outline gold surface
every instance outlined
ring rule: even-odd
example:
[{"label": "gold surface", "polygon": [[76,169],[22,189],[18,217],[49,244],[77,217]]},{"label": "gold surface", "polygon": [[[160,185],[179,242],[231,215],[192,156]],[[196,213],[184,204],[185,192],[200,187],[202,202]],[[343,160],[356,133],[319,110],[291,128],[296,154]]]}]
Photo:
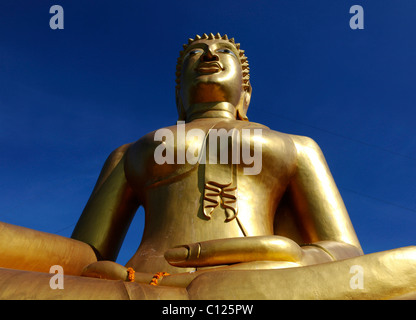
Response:
[{"label": "gold surface", "polygon": [[[0,259],[0,278],[1,298],[72,299],[357,299],[413,298],[415,290],[415,249],[410,247],[368,255],[364,255],[341,197],[319,146],[310,138],[282,133],[248,121],[247,110],[252,93],[247,58],[240,46],[226,36],[209,34],[190,39],[178,58],[176,99],[180,123],[164,129],[172,133],[175,158],[173,163],[156,163],[155,156],[161,146],[167,147],[169,143],[154,139],[159,131],[151,132],[133,143],[119,147],[108,158],[87,204],[70,239],[0,223],[0,246],[5,253]],[[125,267],[114,262],[132,219],[139,206],[145,209],[145,228],[140,246]],[[246,174],[257,165],[230,161],[233,151],[248,145],[252,155],[261,144],[261,170],[253,174]],[[64,266],[66,289],[50,291],[48,268],[55,264]],[[220,129],[229,134],[228,162],[220,162],[220,146],[214,144],[215,135]],[[363,267],[365,280],[364,289],[353,289],[349,284],[353,265]],[[171,273],[160,280],[157,288],[148,284],[157,272]],[[135,269],[135,282],[127,282],[127,266]],[[185,161],[188,150],[199,155],[198,161]],[[199,139],[183,139],[196,130],[203,135]],[[216,151],[216,163],[207,155],[210,150]],[[261,136],[243,134],[260,130]]]}]

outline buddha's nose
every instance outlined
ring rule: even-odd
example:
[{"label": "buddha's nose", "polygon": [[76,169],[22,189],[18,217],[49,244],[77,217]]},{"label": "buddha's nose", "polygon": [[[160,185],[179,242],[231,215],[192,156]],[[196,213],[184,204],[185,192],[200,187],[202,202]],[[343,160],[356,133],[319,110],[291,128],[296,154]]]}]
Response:
[{"label": "buddha's nose", "polygon": [[212,52],[213,51],[209,49],[204,52],[205,53],[201,56],[201,60],[205,62],[216,61],[220,60],[219,59],[218,55]]}]

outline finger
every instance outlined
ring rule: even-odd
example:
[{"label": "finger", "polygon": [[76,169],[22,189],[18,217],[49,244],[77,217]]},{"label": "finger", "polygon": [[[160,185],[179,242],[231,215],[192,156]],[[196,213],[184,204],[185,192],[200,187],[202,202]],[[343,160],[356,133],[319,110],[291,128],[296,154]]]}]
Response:
[{"label": "finger", "polygon": [[221,239],[202,242],[185,245],[173,248],[166,251],[165,256],[166,260],[172,265],[182,267],[199,267],[219,265],[255,261],[290,261],[295,262],[300,260],[302,256],[302,251],[298,244],[288,238],[277,236],[261,236],[257,237],[248,237]]},{"label": "finger", "polygon": [[112,261],[108,261],[104,260],[105,261],[99,261],[91,264],[85,267],[82,272],[82,276],[93,277],[104,279],[115,280],[127,280],[127,268],[119,264]]}]

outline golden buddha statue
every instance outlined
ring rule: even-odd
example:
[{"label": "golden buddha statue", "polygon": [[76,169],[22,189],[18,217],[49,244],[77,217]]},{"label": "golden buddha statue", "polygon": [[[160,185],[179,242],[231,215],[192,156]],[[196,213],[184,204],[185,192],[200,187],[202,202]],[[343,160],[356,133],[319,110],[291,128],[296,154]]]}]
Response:
[{"label": "golden buddha statue", "polygon": [[[61,299],[387,299],[416,297],[416,250],[411,247],[364,255],[345,207],[319,146],[311,138],[276,132],[262,125],[248,121],[247,111],[252,93],[247,58],[239,44],[225,35],[204,34],[189,40],[178,58],[176,96],[179,120],[176,125],[149,133],[136,142],[119,147],[107,159],[89,200],[70,239],[7,224],[0,223],[0,298]],[[114,262],[131,221],[140,205],[145,209],[145,228],[140,246],[125,267]],[[65,273],[63,290],[52,290],[49,281],[51,277],[49,270],[52,265],[61,265]]]}]

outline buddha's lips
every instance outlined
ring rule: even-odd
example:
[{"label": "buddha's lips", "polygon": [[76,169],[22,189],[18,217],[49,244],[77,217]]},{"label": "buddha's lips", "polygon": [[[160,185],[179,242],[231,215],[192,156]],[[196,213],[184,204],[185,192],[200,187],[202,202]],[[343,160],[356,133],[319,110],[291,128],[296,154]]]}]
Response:
[{"label": "buddha's lips", "polygon": [[219,63],[217,62],[201,62],[196,69],[199,73],[205,74],[216,73],[223,70],[223,69]]}]

